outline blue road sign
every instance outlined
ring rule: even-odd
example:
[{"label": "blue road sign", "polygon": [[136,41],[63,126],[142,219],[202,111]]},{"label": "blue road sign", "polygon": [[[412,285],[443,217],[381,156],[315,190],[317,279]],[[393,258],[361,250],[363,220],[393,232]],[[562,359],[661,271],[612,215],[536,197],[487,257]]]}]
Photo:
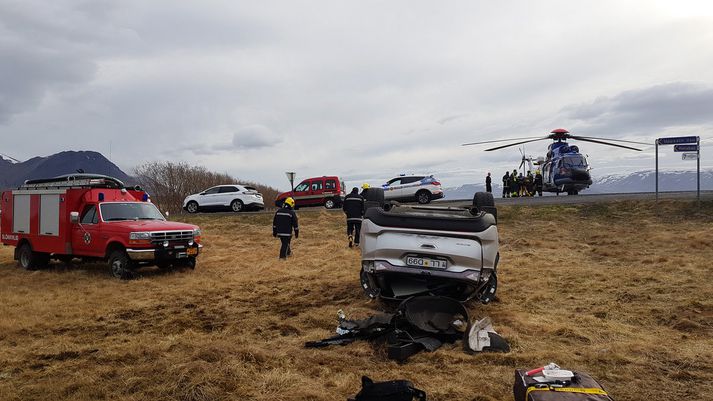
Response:
[{"label": "blue road sign", "polygon": [[693,145],[674,145],[674,152],[696,152],[699,150],[697,144]]},{"label": "blue road sign", "polygon": [[659,138],[657,141],[658,144],[661,145],[684,144],[697,143],[699,138],[696,136],[687,136],[683,137],[671,137]]}]

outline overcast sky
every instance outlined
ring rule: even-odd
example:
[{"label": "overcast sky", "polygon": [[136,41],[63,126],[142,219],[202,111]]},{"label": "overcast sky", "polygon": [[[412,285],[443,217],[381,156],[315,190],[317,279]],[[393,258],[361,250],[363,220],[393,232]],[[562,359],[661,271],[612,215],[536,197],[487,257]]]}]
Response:
[{"label": "overcast sky", "polygon": [[[517,148],[485,153],[486,146],[460,147],[465,142],[543,135],[555,128],[565,128],[576,134],[652,142],[657,136],[698,135],[704,140],[702,167],[713,168],[713,2],[709,1],[395,1],[101,1],[0,1],[0,152],[22,160],[66,150],[97,150],[109,157],[128,173],[139,163],[155,160],[183,161],[283,188],[289,187],[283,172],[296,170],[298,178],[336,174],[355,184],[365,180],[376,184],[400,173],[434,173],[446,187],[481,181],[488,170],[499,176],[517,166],[520,157]],[[588,155],[594,176],[654,168],[653,145],[636,152],[579,142],[580,149]],[[663,167],[694,170],[695,162],[684,161],[668,147],[662,150]],[[548,141],[526,145],[526,154],[543,155]]]}]

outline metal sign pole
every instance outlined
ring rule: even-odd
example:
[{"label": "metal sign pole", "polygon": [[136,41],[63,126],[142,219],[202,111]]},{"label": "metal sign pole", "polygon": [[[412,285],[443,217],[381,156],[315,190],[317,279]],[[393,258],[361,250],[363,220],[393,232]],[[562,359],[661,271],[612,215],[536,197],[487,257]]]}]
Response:
[{"label": "metal sign pole", "polygon": [[700,209],[700,137],[697,137],[697,200],[698,206]]},{"label": "metal sign pole", "polygon": [[655,187],[656,197],[656,201],[657,203],[659,198],[658,189],[658,151],[659,141],[660,140],[656,139],[655,144],[655,152],[656,158],[655,156],[656,161],[655,168]]}]

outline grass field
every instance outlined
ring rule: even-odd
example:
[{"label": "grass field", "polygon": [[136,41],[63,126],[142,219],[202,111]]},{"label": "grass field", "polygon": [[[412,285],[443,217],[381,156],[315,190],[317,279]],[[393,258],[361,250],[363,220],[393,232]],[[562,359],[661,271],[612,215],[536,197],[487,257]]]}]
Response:
[{"label": "grass field", "polygon": [[287,262],[277,261],[279,242],[270,236],[271,215],[208,215],[183,219],[203,226],[205,248],[195,271],[162,272],[146,268],[141,279],[126,282],[113,279],[104,265],[53,266],[45,270],[29,272],[16,267],[9,247],[0,248],[0,399],[5,400],[344,400],[358,391],[362,374],[380,380],[407,378],[428,393],[430,400],[511,400],[514,368],[533,368],[553,361],[566,368],[585,371],[597,378],[617,400],[713,400],[713,204],[708,202],[697,212],[692,203],[671,201],[658,208],[649,201],[578,206],[500,207],[501,254],[499,300],[489,305],[469,304],[471,319],[489,316],[514,349],[508,354],[465,355],[459,343],[416,355],[403,365],[387,360],[384,353],[366,342],[318,350],[303,348],[303,342],[333,335],[337,310],[341,308],[352,318],[367,317],[385,306],[365,298],[358,283],[359,253],[346,247],[342,213],[301,213],[301,237],[294,242],[294,256]]}]

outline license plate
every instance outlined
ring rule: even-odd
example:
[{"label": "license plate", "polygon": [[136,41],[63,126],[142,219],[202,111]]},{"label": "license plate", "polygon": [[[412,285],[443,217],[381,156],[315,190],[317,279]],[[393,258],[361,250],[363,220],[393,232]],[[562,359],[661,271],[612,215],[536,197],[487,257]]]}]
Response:
[{"label": "license plate", "polygon": [[190,256],[194,256],[198,254],[198,249],[196,248],[188,248],[186,253]]},{"label": "license plate", "polygon": [[406,265],[413,267],[431,268],[442,269],[447,269],[447,262],[443,260],[439,260],[427,258],[419,257],[406,257]]}]

